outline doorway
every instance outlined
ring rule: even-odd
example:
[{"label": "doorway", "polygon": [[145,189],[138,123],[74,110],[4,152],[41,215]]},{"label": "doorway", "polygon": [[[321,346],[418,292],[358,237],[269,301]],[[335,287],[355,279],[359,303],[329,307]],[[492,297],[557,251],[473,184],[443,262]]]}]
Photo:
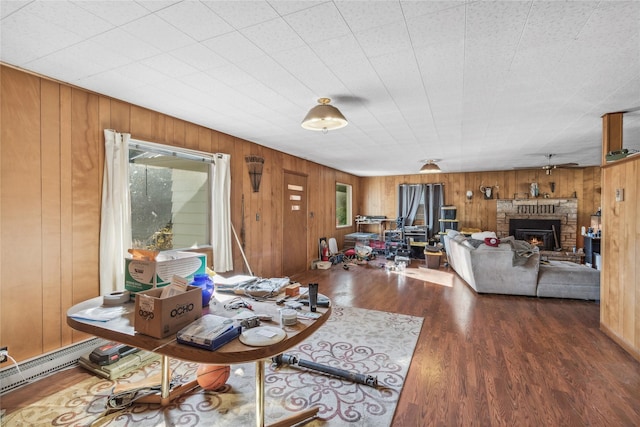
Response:
[{"label": "doorway", "polygon": [[283,248],[282,253],[283,275],[287,277],[306,271],[307,267],[307,250],[308,246],[307,237],[307,176],[291,172],[284,172],[284,190],[282,240]]}]

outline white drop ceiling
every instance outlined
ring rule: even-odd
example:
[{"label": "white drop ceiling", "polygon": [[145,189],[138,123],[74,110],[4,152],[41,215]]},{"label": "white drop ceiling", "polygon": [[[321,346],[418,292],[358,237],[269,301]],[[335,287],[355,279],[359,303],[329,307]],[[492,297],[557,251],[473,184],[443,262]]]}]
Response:
[{"label": "white drop ceiling", "polygon": [[[553,154],[554,163],[575,162],[582,166],[601,164],[601,116],[608,112],[623,111],[640,106],[640,1],[85,1],[4,1],[0,3],[1,33],[0,58],[2,62],[210,128],[362,177],[417,173],[423,160],[436,159],[444,172],[504,170],[547,165],[546,155]],[[324,134],[301,129],[300,122],[319,97],[330,97],[350,122],[347,127]],[[625,118],[625,146],[640,148],[640,113]]]}]

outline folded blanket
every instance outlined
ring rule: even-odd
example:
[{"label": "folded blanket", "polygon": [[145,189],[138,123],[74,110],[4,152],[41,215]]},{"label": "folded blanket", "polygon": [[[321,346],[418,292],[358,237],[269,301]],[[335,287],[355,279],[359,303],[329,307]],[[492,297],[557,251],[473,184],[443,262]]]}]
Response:
[{"label": "folded blanket", "polygon": [[470,243],[468,244],[472,245],[474,248],[478,248],[480,245],[484,244],[484,241],[482,240],[470,238],[466,240]]},{"label": "folded blanket", "polygon": [[509,243],[513,250],[514,254],[513,265],[524,265],[528,259],[533,255],[538,252],[538,248],[525,241],[521,240],[516,240],[512,238],[501,239],[501,243]]}]

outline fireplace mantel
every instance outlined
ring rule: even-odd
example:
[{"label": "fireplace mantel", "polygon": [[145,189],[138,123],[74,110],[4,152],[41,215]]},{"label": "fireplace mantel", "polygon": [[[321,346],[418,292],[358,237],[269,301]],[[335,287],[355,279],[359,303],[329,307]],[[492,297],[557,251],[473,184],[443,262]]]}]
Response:
[{"label": "fireplace mantel", "polygon": [[568,250],[576,245],[577,231],[577,227],[578,203],[576,198],[543,198],[539,199],[497,199],[497,228],[496,232],[500,239],[509,235],[509,219],[552,219],[561,221],[561,233],[560,242],[563,249]]}]

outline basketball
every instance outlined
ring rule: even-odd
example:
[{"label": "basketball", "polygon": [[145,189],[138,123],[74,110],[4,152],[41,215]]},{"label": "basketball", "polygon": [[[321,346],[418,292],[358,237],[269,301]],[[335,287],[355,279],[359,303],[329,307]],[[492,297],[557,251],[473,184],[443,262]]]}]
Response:
[{"label": "basketball", "polygon": [[223,386],[229,378],[230,374],[230,365],[222,365],[200,364],[197,370],[197,381],[200,387],[201,387],[205,390],[217,390]]}]

